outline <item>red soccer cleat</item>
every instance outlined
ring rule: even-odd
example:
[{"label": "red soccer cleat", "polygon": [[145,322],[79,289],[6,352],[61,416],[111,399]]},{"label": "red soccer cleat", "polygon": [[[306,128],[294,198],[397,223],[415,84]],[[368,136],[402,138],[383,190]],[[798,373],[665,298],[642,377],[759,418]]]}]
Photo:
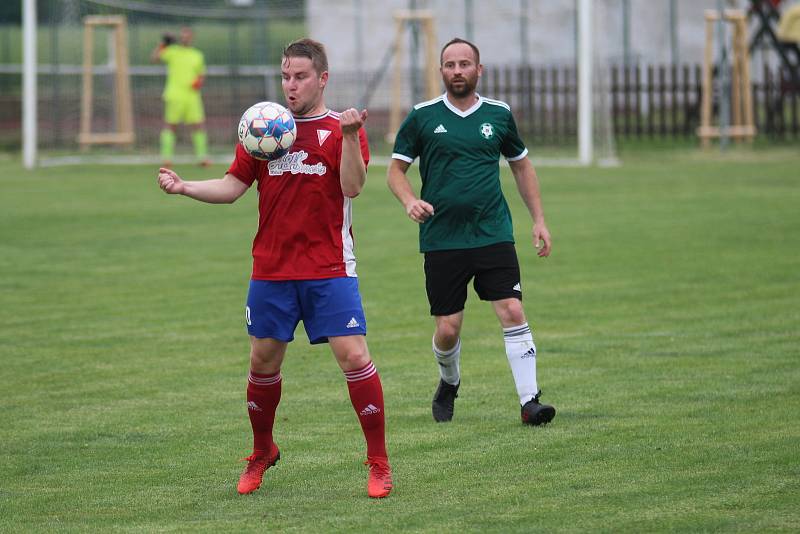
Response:
[{"label": "red soccer cleat", "polygon": [[388,459],[384,457],[369,457],[364,464],[369,466],[368,493],[369,497],[374,498],[383,498],[389,495],[393,487],[392,474]]},{"label": "red soccer cleat", "polygon": [[275,465],[280,458],[280,453],[278,447],[273,443],[269,454],[257,456],[256,453],[242,460],[249,462],[248,463],[238,481],[238,490],[239,494],[246,494],[251,493],[259,488],[261,484],[264,472],[271,467]]}]

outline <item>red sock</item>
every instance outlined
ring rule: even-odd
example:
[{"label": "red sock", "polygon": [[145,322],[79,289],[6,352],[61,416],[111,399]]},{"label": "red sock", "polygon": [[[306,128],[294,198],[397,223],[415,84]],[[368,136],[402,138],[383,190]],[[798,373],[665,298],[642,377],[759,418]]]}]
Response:
[{"label": "red sock", "polygon": [[280,372],[269,375],[255,373],[251,371],[248,378],[247,397],[248,411],[254,438],[253,454],[268,454],[272,445],[272,433],[276,409],[280,401],[282,378]]},{"label": "red sock", "polygon": [[360,423],[367,442],[367,455],[371,457],[387,457],[385,442],[385,425],[383,392],[380,378],[371,360],[367,365],[362,368],[344,373],[349,391],[351,401]]}]

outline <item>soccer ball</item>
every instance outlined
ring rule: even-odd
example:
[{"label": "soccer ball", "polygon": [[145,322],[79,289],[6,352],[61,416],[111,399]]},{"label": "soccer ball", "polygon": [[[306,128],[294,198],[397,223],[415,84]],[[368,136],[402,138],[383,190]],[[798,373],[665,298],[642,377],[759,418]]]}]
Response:
[{"label": "soccer ball", "polygon": [[240,120],[238,128],[238,137],[241,144],[248,153],[253,157],[260,160],[275,160],[287,154],[296,137],[296,125],[294,119],[287,109],[277,103],[269,102],[258,102],[245,111]]}]

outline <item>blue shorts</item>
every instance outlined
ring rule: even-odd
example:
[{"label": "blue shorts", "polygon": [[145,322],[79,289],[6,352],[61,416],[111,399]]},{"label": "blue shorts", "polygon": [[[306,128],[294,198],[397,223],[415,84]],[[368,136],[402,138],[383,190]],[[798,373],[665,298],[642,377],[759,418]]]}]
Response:
[{"label": "blue shorts", "polygon": [[335,278],[316,280],[282,281],[251,280],[247,299],[246,314],[247,333],[257,338],[270,338],[290,343],[294,338],[294,332],[301,319],[311,344],[326,343],[331,336],[366,335],[366,322],[358,287],[358,279],[354,277]]}]

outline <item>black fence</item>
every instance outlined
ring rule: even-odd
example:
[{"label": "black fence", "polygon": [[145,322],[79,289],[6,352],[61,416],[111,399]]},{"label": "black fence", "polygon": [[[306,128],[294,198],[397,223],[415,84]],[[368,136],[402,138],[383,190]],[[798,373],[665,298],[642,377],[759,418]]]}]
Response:
[{"label": "black fence", "polygon": [[[702,70],[699,65],[612,66],[600,77],[595,95],[596,126],[617,139],[650,139],[693,138],[700,121]],[[479,91],[485,95],[508,102],[513,109],[521,134],[537,145],[575,144],[577,137],[577,81],[575,67],[486,67]],[[211,67],[204,92],[210,141],[214,146],[228,146],[235,142],[235,125],[242,110],[259,99],[280,99],[280,78],[276,71],[250,73],[238,68]],[[39,146],[43,149],[76,150],[81,86],[79,68],[40,72],[39,79]],[[766,67],[755,75],[752,90],[757,136],[773,140],[800,140],[800,88],[785,71]],[[160,99],[164,72],[149,66],[150,71],[140,68],[131,75],[138,146],[155,147],[162,124],[163,106]],[[17,150],[21,144],[21,76],[18,72],[0,71],[0,150]],[[97,100],[94,131],[102,131],[111,127],[110,77],[96,79],[95,94],[109,97]],[[370,108],[369,134],[372,139],[383,138],[388,130],[388,109]],[[349,80],[343,72],[336,78],[347,87],[358,87],[358,79]]]},{"label": "black fence", "polygon": [[[702,95],[702,70],[700,65],[662,65],[630,66],[614,65],[599,78],[594,97],[595,111],[608,114],[598,119],[609,122],[615,137],[622,139],[692,137],[700,123],[700,106]],[[508,102],[514,111],[520,131],[535,140],[547,143],[574,140],[577,134],[577,73],[575,67],[544,67],[527,66],[518,68],[485,68],[481,89],[489,96]],[[773,139],[800,139],[800,87],[785,70],[765,66],[762,71],[754,74],[759,80],[752,83],[754,117],[758,134]],[[716,123],[718,110],[715,104],[714,113]]]}]

